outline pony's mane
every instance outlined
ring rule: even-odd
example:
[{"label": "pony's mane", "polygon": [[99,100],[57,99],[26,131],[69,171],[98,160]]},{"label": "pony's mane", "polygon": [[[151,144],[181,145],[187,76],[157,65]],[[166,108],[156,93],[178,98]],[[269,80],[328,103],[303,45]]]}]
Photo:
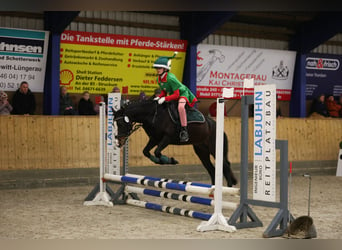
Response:
[{"label": "pony's mane", "polygon": [[156,102],[152,99],[149,99],[145,100],[137,100],[129,101],[129,102],[124,104],[122,107],[124,109],[130,106],[134,106],[148,104],[153,104],[151,103]]}]

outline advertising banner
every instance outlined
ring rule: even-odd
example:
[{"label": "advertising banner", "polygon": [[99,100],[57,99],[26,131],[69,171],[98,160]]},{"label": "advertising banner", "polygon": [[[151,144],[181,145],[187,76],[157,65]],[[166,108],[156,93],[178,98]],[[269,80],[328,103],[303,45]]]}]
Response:
[{"label": "advertising banner", "polygon": [[46,63],[48,47],[49,31],[28,30],[5,28],[0,28],[0,90],[7,91],[16,91],[19,87],[21,82],[25,81],[29,83],[29,87],[32,92],[43,92],[44,86]]},{"label": "advertising banner", "polygon": [[342,56],[340,55],[319,54],[311,54],[307,54],[305,67],[306,69],[306,81],[307,79],[306,88],[306,99],[313,99],[319,96],[320,94],[333,95],[336,97],[342,95],[342,70],[340,65],[342,60]]},{"label": "advertising banner", "polygon": [[[295,62],[296,53],[292,51],[277,50],[223,46],[199,44],[197,48],[197,97],[202,98],[216,98],[222,95],[222,89],[231,87],[235,88],[234,99],[240,99],[243,92],[243,87],[244,79],[254,79],[254,85],[276,84],[278,100],[290,100]],[[245,94],[253,94],[253,89],[245,89]]]},{"label": "advertising banner", "polygon": [[158,86],[156,80],[157,78],[156,71],[152,66],[155,60],[160,56],[172,56],[175,51],[179,52],[172,62],[172,66],[171,71],[176,75],[178,79],[182,80],[187,43],[183,40],[168,39],[121,35],[85,32],[65,31],[61,36],[60,69],[60,84],[67,87],[69,93],[81,93],[88,90],[91,94],[103,94],[111,92],[114,86],[118,86],[120,90],[124,89],[130,95],[138,95],[142,90],[147,95],[152,95]]},{"label": "advertising banner", "polygon": [[269,85],[263,85],[255,86],[254,101],[254,143],[253,176],[253,199],[257,200],[272,201],[276,201],[276,147],[275,143],[276,139],[276,87],[273,83]]},{"label": "advertising banner", "polygon": [[106,135],[107,149],[106,169],[106,173],[112,174],[115,175],[120,175],[120,148],[116,146],[115,139],[116,134],[117,136],[117,132],[114,125],[114,112],[112,111],[116,111],[120,109],[121,98],[121,94],[119,93],[109,93],[108,95],[107,104],[108,102],[107,109],[107,131]]}]

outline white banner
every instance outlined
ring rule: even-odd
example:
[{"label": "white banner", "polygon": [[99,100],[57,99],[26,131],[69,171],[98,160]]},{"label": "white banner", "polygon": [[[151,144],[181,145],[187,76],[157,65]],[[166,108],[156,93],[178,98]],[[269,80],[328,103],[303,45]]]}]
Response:
[{"label": "white banner", "polygon": [[0,28],[0,90],[9,91],[16,91],[19,87],[21,82],[25,81],[29,83],[29,87],[32,92],[43,92],[44,90],[45,72],[48,47],[49,32],[46,31]]},{"label": "white banner", "polygon": [[107,173],[115,175],[120,175],[120,148],[116,146],[115,139],[116,134],[117,136],[117,131],[116,131],[113,123],[114,121],[114,117],[113,110],[116,111],[120,109],[121,97],[121,93],[110,93],[108,94],[107,117],[107,150],[106,173]]},{"label": "white banner", "polygon": [[[243,84],[245,79],[254,79],[254,85],[276,84],[277,94],[280,100],[290,100],[295,62],[296,52],[291,51],[237,47],[199,44],[197,48],[197,97],[202,98],[216,98],[221,96],[222,92],[222,88],[228,87],[233,87],[235,90],[234,98],[239,99],[243,92]],[[253,94],[253,89],[246,89],[245,94]]]},{"label": "white banner", "polygon": [[273,84],[269,85],[255,86],[254,91],[254,146],[253,179],[253,198],[257,200],[272,201],[276,201],[276,147],[275,143],[276,137],[276,86]]}]

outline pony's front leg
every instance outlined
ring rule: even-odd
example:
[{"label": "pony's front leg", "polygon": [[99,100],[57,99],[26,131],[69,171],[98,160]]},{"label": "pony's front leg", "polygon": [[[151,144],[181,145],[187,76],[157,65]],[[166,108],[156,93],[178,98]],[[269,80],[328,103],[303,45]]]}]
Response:
[{"label": "pony's front leg", "polygon": [[157,141],[152,138],[151,137],[147,144],[143,150],[143,154],[153,162],[157,164],[177,164],[178,162],[172,158],[169,158],[160,154],[158,154],[159,156],[152,155],[150,152],[151,149],[157,145]]},{"label": "pony's front leg", "polygon": [[159,143],[156,148],[154,153],[156,158],[160,160],[159,164],[178,164],[178,161],[171,157],[170,158],[166,156],[161,154],[162,150],[163,150],[168,146],[170,141],[169,140],[167,137],[164,137]]},{"label": "pony's front leg", "polygon": [[151,155],[150,151],[153,147],[157,145],[157,142],[151,138],[150,138],[146,146],[144,147],[143,152],[144,156],[148,158],[152,161],[156,163],[159,163],[155,161],[157,161],[153,155]]}]

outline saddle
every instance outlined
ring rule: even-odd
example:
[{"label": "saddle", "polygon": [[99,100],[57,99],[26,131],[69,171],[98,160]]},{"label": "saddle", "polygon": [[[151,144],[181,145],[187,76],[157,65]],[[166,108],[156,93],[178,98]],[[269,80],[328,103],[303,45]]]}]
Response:
[{"label": "saddle", "polygon": [[[205,122],[205,118],[201,112],[196,109],[187,105],[185,106],[187,118],[188,125],[190,123],[203,123]],[[178,102],[176,101],[172,101],[167,103],[168,112],[172,120],[175,124],[179,124],[180,123],[180,119],[178,111]]]}]

